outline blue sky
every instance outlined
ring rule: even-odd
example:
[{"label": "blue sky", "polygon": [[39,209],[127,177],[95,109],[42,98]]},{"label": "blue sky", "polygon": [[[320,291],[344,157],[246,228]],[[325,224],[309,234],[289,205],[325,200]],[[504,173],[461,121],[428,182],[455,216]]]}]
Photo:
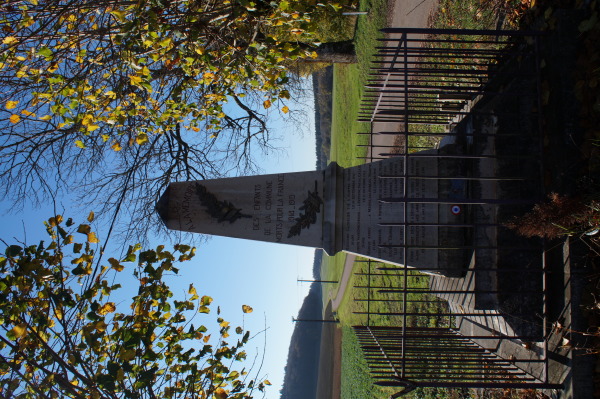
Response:
[{"label": "blue sky", "polygon": [[[266,339],[265,359],[260,375],[273,383],[267,391],[266,398],[278,398],[281,387],[290,338],[294,325],[291,318],[296,315],[309,288],[309,283],[297,283],[298,278],[311,279],[314,249],[220,237],[214,237],[197,247],[196,258],[181,265],[180,275],[171,277],[170,285],[175,294],[187,292],[190,283],[194,284],[199,294],[214,297],[213,307],[220,306],[222,317],[234,326],[242,325],[254,334],[266,328],[266,335],[262,334],[253,339],[246,348],[251,359],[255,352],[261,357]],[[302,132],[298,128],[279,121],[274,122],[272,130],[277,134],[272,144],[282,150],[257,157],[264,174],[314,170],[316,161],[315,154],[314,117],[311,104]],[[2,201],[0,205],[3,215],[3,228],[0,233],[0,237],[10,244],[16,241],[38,242],[45,234],[42,222],[52,216],[52,209],[47,207],[32,209],[17,213],[11,212],[8,201]],[[91,209],[76,211],[64,205],[71,213],[64,215],[82,222]],[[255,309],[252,313],[244,315],[241,308],[245,303]],[[154,247],[160,243],[155,240],[151,240]],[[103,237],[101,231],[97,234],[102,242]],[[64,199],[62,204],[68,204],[68,199]]]}]

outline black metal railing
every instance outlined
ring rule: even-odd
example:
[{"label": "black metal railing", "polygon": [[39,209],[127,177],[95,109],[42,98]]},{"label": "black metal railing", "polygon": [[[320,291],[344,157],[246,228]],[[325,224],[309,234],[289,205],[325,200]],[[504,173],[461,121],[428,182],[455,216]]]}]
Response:
[{"label": "black metal railing", "polygon": [[[464,257],[451,257],[463,263],[461,277],[443,278],[438,267],[418,267],[428,276],[408,267],[379,264],[370,260],[359,260],[353,289],[356,315],[363,318],[362,324],[354,327],[372,376],[379,385],[405,388],[392,397],[399,396],[417,387],[478,388],[543,388],[560,389],[562,385],[550,379],[548,369],[548,306],[546,250],[543,242],[521,239],[504,227],[507,220],[544,197],[540,112],[541,106],[538,50],[540,33],[520,31],[401,29],[385,29],[387,44],[378,50],[359,116],[360,121],[371,123],[370,139],[366,157],[369,161],[394,157],[404,164],[399,175],[376,176],[380,179],[402,179],[403,192],[379,198],[380,206],[395,207],[398,219],[380,224],[391,229],[402,229],[399,242],[382,242],[379,246],[404,250],[403,259],[408,259],[407,251],[435,251],[447,260],[450,252],[462,251]],[[415,229],[433,229],[442,237],[437,245],[420,245],[409,240]],[[426,180],[436,182],[430,197],[413,189]],[[435,148],[418,139],[425,137],[444,137],[447,143]],[[375,143],[376,136],[394,136],[401,139],[389,144]],[[420,218],[420,213],[436,212],[437,222]]]},{"label": "black metal railing", "polygon": [[[366,259],[359,259],[353,289],[355,314],[363,318],[363,324],[353,327],[375,383],[382,386],[405,387],[396,395],[405,394],[418,387],[453,388],[535,388],[560,389],[562,385],[550,380],[547,341],[549,331],[547,313],[546,270],[542,259],[541,268],[530,268],[526,270],[527,279],[540,279],[539,290],[528,292],[503,290],[503,295],[522,296],[523,300],[538,296],[540,302],[534,318],[531,314],[517,315],[495,310],[478,310],[474,304],[476,295],[491,293],[479,290],[474,286],[475,274],[492,271],[503,273],[521,273],[523,269],[489,269],[484,267],[469,269],[466,276],[460,282],[429,276],[410,268],[393,266]],[[510,323],[510,318],[527,319],[537,328],[519,329]]]},{"label": "black metal railing", "polygon": [[[509,61],[529,54],[532,50],[521,46],[523,37],[534,41],[534,48],[541,33],[529,31],[438,29],[389,28],[383,30],[388,36],[380,41],[384,44],[377,49],[358,117],[358,121],[371,123],[371,131],[362,133],[372,137],[367,146],[380,152],[374,154],[372,150],[365,158],[375,160],[423,149],[423,145],[413,145],[411,137],[436,137],[450,133],[450,127],[473,113],[472,106],[479,98],[499,95],[517,97],[521,94],[518,90],[504,90],[488,83],[495,78],[511,78],[517,76],[535,79],[538,71],[536,67],[514,70],[500,68]],[[403,143],[389,146],[390,151],[381,151],[385,147],[373,144],[373,136],[390,135],[404,137]],[[399,129],[392,131],[378,131],[373,125],[383,122],[394,122],[399,124]]]}]

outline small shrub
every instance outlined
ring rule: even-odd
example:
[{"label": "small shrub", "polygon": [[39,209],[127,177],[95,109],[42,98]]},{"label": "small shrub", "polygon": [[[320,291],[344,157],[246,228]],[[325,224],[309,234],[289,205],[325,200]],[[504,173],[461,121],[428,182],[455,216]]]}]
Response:
[{"label": "small shrub", "polygon": [[538,237],[552,239],[565,235],[582,234],[600,226],[600,202],[593,200],[588,203],[584,203],[581,199],[565,196],[555,193],[550,193],[548,202],[535,205],[532,211],[522,217],[514,219],[505,226],[517,231],[521,235],[528,237]]}]

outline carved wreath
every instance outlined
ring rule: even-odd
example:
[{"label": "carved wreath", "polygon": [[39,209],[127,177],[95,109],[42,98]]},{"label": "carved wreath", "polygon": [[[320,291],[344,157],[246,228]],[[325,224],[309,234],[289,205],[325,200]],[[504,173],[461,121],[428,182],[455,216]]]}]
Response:
[{"label": "carved wreath", "polygon": [[219,223],[224,222],[234,223],[237,220],[241,218],[251,218],[251,215],[243,214],[241,208],[236,208],[231,202],[223,200],[218,200],[216,196],[210,192],[206,187],[198,183],[195,184],[196,192],[201,204],[206,208],[206,211],[211,217],[216,218]]},{"label": "carved wreath", "polygon": [[308,197],[303,201],[303,205],[298,209],[306,211],[294,220],[297,222],[291,227],[288,234],[288,238],[298,235],[300,235],[302,230],[310,228],[311,225],[317,222],[317,213],[319,213],[323,200],[319,197],[317,181],[315,179],[315,188],[314,192],[308,191]]}]

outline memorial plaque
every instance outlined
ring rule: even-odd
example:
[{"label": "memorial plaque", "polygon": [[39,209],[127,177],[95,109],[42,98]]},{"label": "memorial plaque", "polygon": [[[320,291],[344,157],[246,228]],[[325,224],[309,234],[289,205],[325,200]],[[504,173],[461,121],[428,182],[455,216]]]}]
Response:
[{"label": "memorial plaque", "polygon": [[[437,227],[418,226],[413,224],[428,223],[436,223],[438,218],[438,205],[407,202],[384,203],[379,199],[392,198],[396,199],[409,198],[431,198],[437,195],[437,181],[413,178],[419,174],[432,176],[437,173],[436,161],[428,158],[409,158],[407,162],[402,158],[393,158],[350,168],[344,170],[344,186],[343,249],[348,252],[394,264],[425,268],[437,268],[437,253],[433,248],[438,245]],[[404,173],[405,163],[408,164],[408,172]],[[403,224],[406,219],[408,225]]]}]

